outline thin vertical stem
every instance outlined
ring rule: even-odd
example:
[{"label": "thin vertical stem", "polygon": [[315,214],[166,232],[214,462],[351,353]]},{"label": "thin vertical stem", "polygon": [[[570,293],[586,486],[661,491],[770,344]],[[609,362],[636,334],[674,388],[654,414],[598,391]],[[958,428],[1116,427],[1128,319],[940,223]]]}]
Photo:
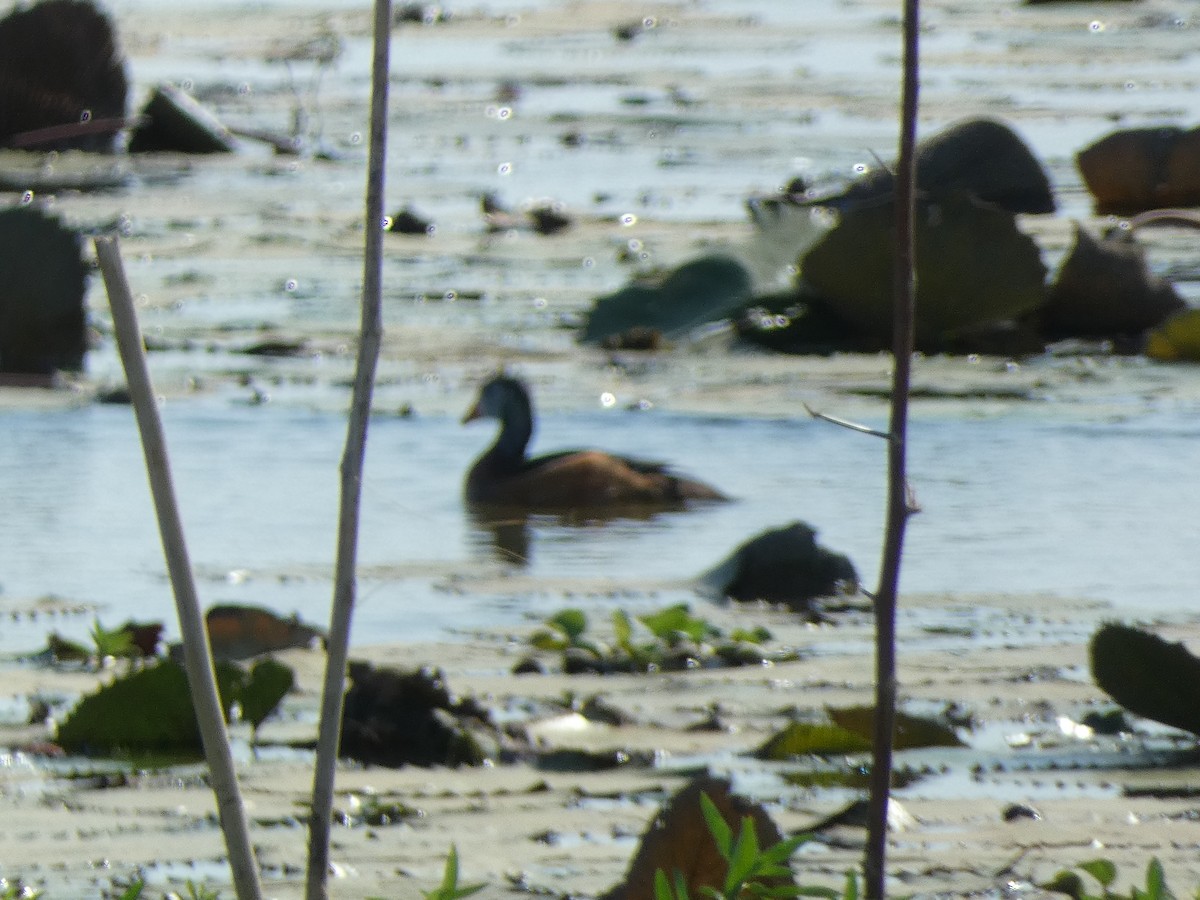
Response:
[{"label": "thin vertical stem", "polygon": [[915,154],[919,83],[919,0],[905,0],[903,31],[903,79],[899,149],[894,195],[895,215],[893,353],[894,361],[888,451],[888,489],[885,537],[878,590],[876,594],[876,690],[873,758],[867,846],[864,863],[865,897],[875,900],[885,897],[887,826],[897,697],[896,620],[899,581],[905,526],[910,512],[906,466],[908,407],[914,337],[915,259],[914,231],[915,211]]},{"label": "thin vertical stem", "polygon": [[352,616],[355,599],[358,536],[365,451],[375,374],[382,338],[382,253],[384,182],[386,152],[391,5],[390,0],[375,0],[374,39],[368,173],[366,183],[364,262],[359,346],[346,442],[340,468],[341,500],[338,525],[334,591],[316,756],[309,837],[309,853],[306,888],[306,900],[324,900],[327,894],[333,796],[344,706],[344,693]]},{"label": "thin vertical stem", "polygon": [[207,632],[200,607],[173,486],[164,432],[148,370],[134,303],[124,271],[116,236],[97,238],[94,242],[113,316],[114,329],[140,434],[168,572],[175,598],[183,642],[185,669],[198,721],[238,900],[258,900],[262,893],[219,696]]}]

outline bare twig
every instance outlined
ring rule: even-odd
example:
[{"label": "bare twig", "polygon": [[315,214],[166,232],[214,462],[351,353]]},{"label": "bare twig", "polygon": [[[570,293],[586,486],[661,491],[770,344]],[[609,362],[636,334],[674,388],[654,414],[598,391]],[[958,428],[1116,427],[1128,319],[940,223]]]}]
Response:
[{"label": "bare twig", "polygon": [[134,304],[124,271],[116,236],[96,238],[94,243],[112,311],[115,334],[139,428],[168,571],[177,608],[183,642],[185,668],[200,730],[238,900],[257,900],[262,894],[216,683],[210,645],[195,586],[172,481],[163,429],[146,361]]},{"label": "bare twig", "polygon": [[895,214],[893,355],[894,364],[888,451],[888,496],[886,530],[876,604],[876,692],[867,844],[864,862],[865,897],[880,900],[885,896],[887,824],[897,697],[896,652],[896,616],[898,587],[905,526],[914,506],[906,479],[907,419],[914,335],[915,256],[914,237],[916,124],[918,105],[919,45],[918,40],[919,0],[905,0],[903,74],[899,148],[895,186]]},{"label": "bare twig", "polygon": [[804,407],[810,416],[854,431],[888,440],[892,440],[892,435],[888,432],[877,430],[864,425],[816,411],[805,402]]},{"label": "bare twig", "polygon": [[364,260],[360,338],[346,444],[340,468],[341,490],[334,592],[313,786],[306,893],[307,900],[326,899],[334,786],[344,706],[344,691],[352,615],[355,598],[358,533],[362,475],[373,387],[382,335],[382,255],[384,175],[386,155],[391,0],[375,0],[369,159],[366,188]]}]

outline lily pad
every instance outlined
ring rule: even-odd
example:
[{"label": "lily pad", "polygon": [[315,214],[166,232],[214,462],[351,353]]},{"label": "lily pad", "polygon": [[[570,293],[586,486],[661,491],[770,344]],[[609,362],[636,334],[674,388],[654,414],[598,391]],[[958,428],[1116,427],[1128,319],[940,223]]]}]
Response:
[{"label": "lily pad", "polygon": [[740,310],[751,296],[752,286],[750,274],[742,264],[731,257],[712,256],[698,258],[682,265],[657,281],[637,281],[614,293],[597,299],[587,319],[580,338],[583,342],[597,343],[609,337],[622,334],[634,328],[650,328],[668,337],[676,337],[703,324],[724,319]]},{"label": "lily pad", "polygon": [[[1019,317],[1043,304],[1046,272],[1037,244],[1019,229],[1013,214],[959,191],[920,203],[916,215],[916,344],[919,349],[936,352],[954,344],[966,334]],[[893,320],[893,204],[889,202],[846,211],[839,222],[801,261],[802,278],[829,311],[876,341],[890,342]]]},{"label": "lily pad", "polygon": [[295,682],[295,673],[290,667],[270,658],[257,661],[242,684],[239,695],[243,718],[251,723],[256,730],[275,710],[284,697],[292,690]]},{"label": "lily pad", "polygon": [[[738,834],[744,822],[749,821],[754,831],[756,846],[765,848],[777,845],[783,837],[763,806],[733,794],[728,781],[705,776],[696,779],[681,790],[653,817],[642,837],[625,879],[602,896],[602,900],[641,900],[655,896],[655,874],[660,871],[673,880],[678,871],[687,889],[686,896],[701,897],[720,890],[731,867],[719,850],[701,801],[702,795],[709,798],[714,821],[723,820],[730,834]],[[789,873],[762,879],[764,886],[778,891],[774,896],[795,896],[794,880]]]},{"label": "lily pad", "polygon": [[813,755],[820,756],[865,752],[871,749],[871,740],[835,724],[792,722],[781,731],[769,738],[754,754],[757,758],[772,761],[786,761],[796,757]]},{"label": "lily pad", "polygon": [[1151,273],[1145,257],[1145,249],[1131,239],[1111,238],[1097,240],[1076,222],[1074,246],[1063,261],[1039,315],[1044,332],[1051,340],[1066,337],[1115,337],[1139,335],[1187,307],[1170,281]]},{"label": "lily pad", "polygon": [[[965,745],[952,726],[932,719],[915,716],[897,711],[893,745],[895,750],[916,749],[934,747],[960,747]],[[873,743],[875,710],[871,705],[845,708],[832,708],[827,711],[832,721],[841,727]]]},{"label": "lily pad", "polygon": [[1190,309],[1175,314],[1147,333],[1145,351],[1148,356],[1159,361],[1177,361],[1200,362],[1200,310]]},{"label": "lily pad", "polygon": [[1172,643],[1143,630],[1115,623],[1102,625],[1092,638],[1090,649],[1092,674],[1096,684],[1127,710],[1145,718],[1200,735],[1200,660],[1179,643]]},{"label": "lily pad", "polygon": [[[87,755],[138,754],[165,752],[201,753],[202,743],[186,675],[182,666],[172,661],[163,661],[117,679],[82,699],[58,728],[57,742],[66,750]],[[223,707],[227,718],[242,672],[230,664],[218,664],[216,672]]]}]

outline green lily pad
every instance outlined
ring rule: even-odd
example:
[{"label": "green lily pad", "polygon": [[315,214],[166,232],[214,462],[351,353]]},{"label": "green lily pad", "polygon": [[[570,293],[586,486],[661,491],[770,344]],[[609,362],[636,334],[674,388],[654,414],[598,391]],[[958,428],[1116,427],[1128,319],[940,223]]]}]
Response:
[{"label": "green lily pad", "polygon": [[751,296],[752,286],[750,275],[741,263],[727,256],[700,257],[681,265],[657,282],[635,282],[614,293],[597,299],[579,338],[585,342],[599,342],[610,336],[624,333],[633,328],[650,328],[669,337],[677,336],[706,323],[721,320],[740,310]]},{"label": "green lily pad", "polygon": [[275,710],[286,694],[292,690],[295,680],[294,672],[290,667],[270,658],[265,658],[258,661],[253,667],[241,687],[240,698],[243,718],[248,721],[257,729]]},{"label": "green lily pad", "polygon": [[[965,746],[951,726],[931,719],[914,716],[897,711],[893,747],[898,750],[934,747],[958,747]],[[875,709],[869,706],[860,706],[837,709],[829,709],[828,714],[835,724],[866,739],[873,744]]]},{"label": "green lily pad", "polygon": [[[970,332],[1016,318],[1044,303],[1046,270],[1036,243],[1018,229],[1014,214],[981,202],[962,192],[953,192],[921,203],[916,213],[916,342],[918,349],[937,351]],[[863,333],[890,343],[893,317],[893,254],[894,206],[889,202],[845,211],[839,224],[802,259],[802,278],[830,311]]]},{"label": "green lily pad", "polygon": [[836,724],[818,724],[802,722],[792,722],[781,731],[769,738],[755,753],[756,758],[772,761],[784,761],[800,756],[815,755],[819,756],[865,752],[871,749],[871,741]]}]

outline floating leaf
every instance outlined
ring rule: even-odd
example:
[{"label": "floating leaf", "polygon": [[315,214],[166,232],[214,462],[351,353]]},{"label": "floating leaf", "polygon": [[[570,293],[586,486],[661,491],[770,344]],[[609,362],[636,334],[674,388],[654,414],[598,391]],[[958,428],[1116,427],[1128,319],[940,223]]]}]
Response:
[{"label": "floating leaf", "polygon": [[632,640],[632,623],[628,614],[625,610],[618,609],[613,612],[612,617],[616,645],[621,649],[633,653]]},{"label": "floating leaf", "polygon": [[1090,649],[1092,674],[1096,684],[1124,708],[1140,716],[1200,735],[1200,660],[1185,649],[1182,644],[1169,642],[1142,630],[1110,622],[1102,626],[1092,638]]},{"label": "floating leaf", "polygon": [[[959,747],[964,745],[952,727],[934,720],[897,712],[893,747],[898,750],[934,747]],[[833,722],[873,743],[874,735],[874,707],[862,706],[827,710]]]},{"label": "floating leaf", "polygon": [[1117,874],[1116,866],[1112,861],[1105,859],[1097,859],[1077,864],[1078,868],[1092,876],[1104,887],[1108,887],[1115,881]]},{"label": "floating leaf", "polygon": [[1156,328],[1148,332],[1146,339],[1146,354],[1153,359],[1161,361],[1184,361],[1195,362],[1200,361],[1200,310],[1190,309],[1173,315]]},{"label": "floating leaf", "polygon": [[[1018,229],[1015,215],[958,191],[921,201],[916,214],[916,341],[918,349],[935,350],[951,345],[962,334],[1017,317],[1038,307],[1043,302],[1046,270],[1036,243]],[[845,211],[839,223],[802,259],[802,277],[832,312],[882,343],[891,340],[893,313],[893,247],[894,207],[890,201]]]},{"label": "floating leaf", "polygon": [[153,752],[198,752],[201,748],[199,729],[184,669],[174,662],[165,661],[118,679],[102,687],[94,694],[84,697],[59,726],[57,742],[69,751],[97,755],[118,752],[140,753]]},{"label": "floating leaf", "polygon": [[1086,892],[1083,880],[1077,873],[1066,870],[1061,870],[1050,881],[1038,885],[1038,887],[1051,892],[1064,894],[1074,898],[1080,898],[1085,896]]},{"label": "floating leaf", "polygon": [[127,657],[137,655],[141,652],[134,648],[132,633],[123,626],[115,630],[105,630],[97,619],[94,623],[91,635],[95,644],[98,656],[102,659],[106,657]]},{"label": "floating leaf", "polygon": [[560,633],[543,629],[533,633],[530,638],[530,643],[537,649],[548,651],[558,651],[566,649],[569,644],[568,640]]},{"label": "floating leaf", "polygon": [[88,662],[91,657],[90,651],[82,645],[62,637],[55,632],[50,632],[47,649],[52,660],[56,662]]},{"label": "floating leaf", "polygon": [[698,258],[683,264],[656,283],[644,281],[632,283],[612,294],[596,299],[580,337],[583,342],[598,342],[636,327],[650,328],[669,337],[679,336],[700,325],[728,317],[743,306],[753,291],[750,277],[743,264],[729,257],[713,256]]},{"label": "floating leaf", "polygon": [[743,642],[757,644],[761,644],[771,640],[773,636],[769,630],[762,626],[751,629],[736,628],[730,635],[730,640],[736,642]]},{"label": "floating leaf", "polygon": [[871,749],[871,742],[859,735],[834,724],[817,724],[801,722],[793,722],[765,742],[755,753],[758,758],[775,761],[785,761],[797,756],[842,754],[863,752]]},{"label": "floating leaf", "polygon": [[271,658],[264,658],[254,665],[240,692],[240,699],[243,717],[257,729],[275,710],[285,695],[292,689],[295,679],[293,669]]},{"label": "floating leaf", "polygon": [[559,630],[571,640],[575,640],[587,630],[587,616],[582,610],[575,608],[568,608],[560,611],[546,620],[546,624]]},{"label": "floating leaf", "polygon": [[675,643],[677,635],[684,635],[689,639],[698,643],[710,637],[719,635],[719,631],[709,621],[692,616],[688,604],[678,604],[653,613],[638,617],[656,636],[671,643]]}]

